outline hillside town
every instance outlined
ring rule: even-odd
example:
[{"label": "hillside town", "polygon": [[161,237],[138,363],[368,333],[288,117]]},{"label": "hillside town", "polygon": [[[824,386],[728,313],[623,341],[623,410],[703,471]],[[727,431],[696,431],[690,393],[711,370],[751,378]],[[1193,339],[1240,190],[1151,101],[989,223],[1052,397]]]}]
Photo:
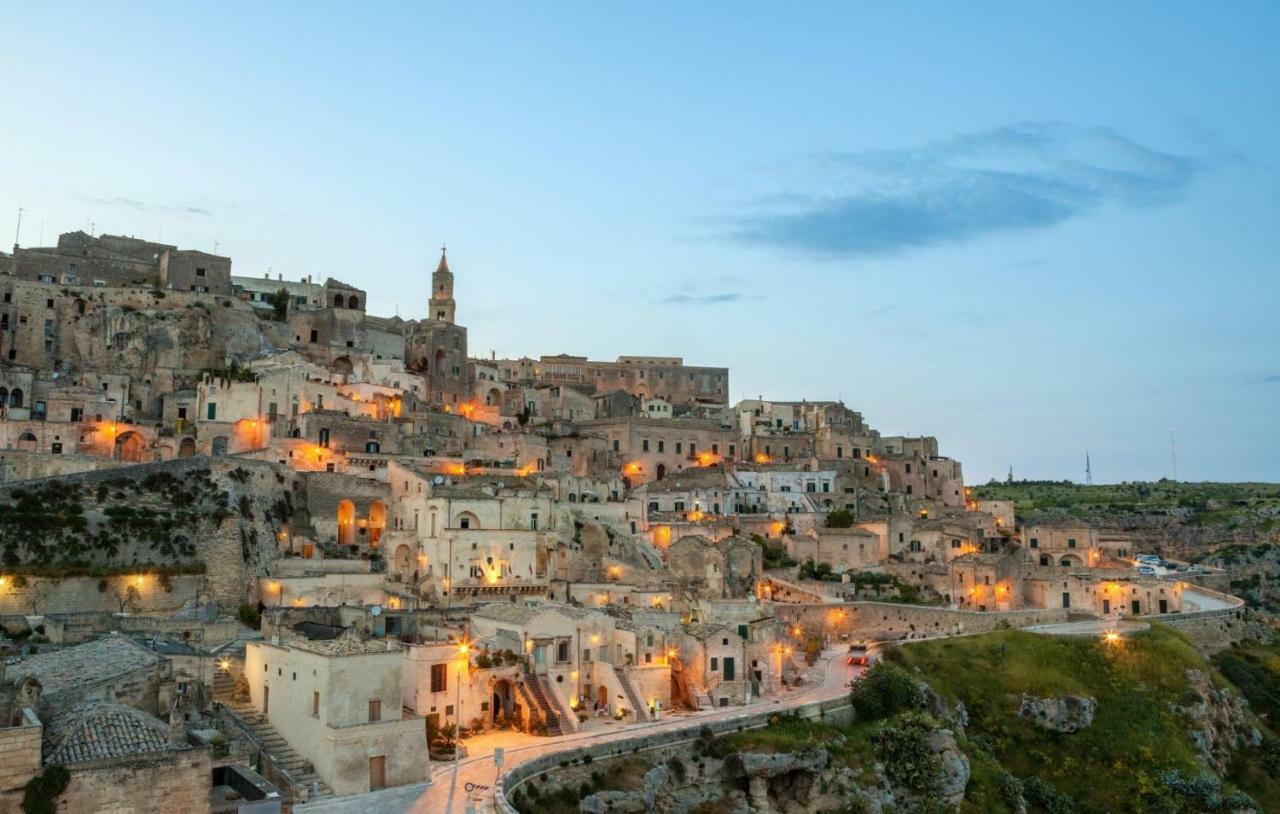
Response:
[{"label": "hillside town", "polygon": [[[76,231],[0,255],[0,620],[5,658],[0,668],[0,811],[17,811],[32,795],[47,794],[63,812],[183,812],[515,810],[504,790],[522,764],[551,768],[573,749],[724,728],[755,716],[842,702],[878,648],[1016,628],[1114,638],[1159,622],[1210,654],[1250,636],[1252,626],[1224,568],[1190,563],[1143,537],[1080,518],[1020,517],[1012,500],[982,498],[939,438],[892,434],[894,415],[864,416],[855,405],[792,393],[734,397],[731,359],[633,355],[597,360],[588,348],[548,348],[536,358],[475,354],[465,317],[483,295],[482,270],[465,268],[444,250],[424,261],[432,296],[391,318],[367,312],[368,293],[350,281],[236,274],[230,256],[123,236]],[[778,789],[753,775],[749,793],[761,811]]]}]

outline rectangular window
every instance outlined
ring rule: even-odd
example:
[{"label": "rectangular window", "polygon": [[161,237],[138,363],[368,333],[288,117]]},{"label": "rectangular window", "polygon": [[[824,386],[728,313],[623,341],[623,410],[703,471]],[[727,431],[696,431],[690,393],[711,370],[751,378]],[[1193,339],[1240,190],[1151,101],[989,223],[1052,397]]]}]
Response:
[{"label": "rectangular window", "polygon": [[310,332],[310,342],[315,344],[318,340],[318,330],[312,329]]},{"label": "rectangular window", "polygon": [[557,661],[562,663],[564,662],[568,662],[570,657],[569,646],[569,641],[561,641],[557,643]]},{"label": "rectangular window", "polygon": [[312,716],[318,718],[320,711],[320,695],[318,691],[313,692],[312,705]]},{"label": "rectangular window", "polygon": [[330,430],[327,428],[321,428],[319,431],[319,436],[318,445],[324,448],[328,448],[330,443]]},{"label": "rectangular window", "polygon": [[447,664],[436,664],[431,666],[430,679],[430,691],[434,693],[447,691]]},{"label": "rectangular window", "polygon": [[216,403],[207,403],[207,420],[216,420],[217,412],[217,407]]},{"label": "rectangular window", "polygon": [[710,660],[710,668],[712,672],[717,672],[719,668],[719,659],[716,657],[712,657]]},{"label": "rectangular window", "polygon": [[649,451],[649,439],[642,439],[642,451],[647,452]]},{"label": "rectangular window", "polygon": [[202,268],[196,268],[195,273],[197,277],[206,277],[206,269]]},{"label": "rectangular window", "polygon": [[368,706],[369,722],[381,721],[381,699],[375,699],[368,702]]}]

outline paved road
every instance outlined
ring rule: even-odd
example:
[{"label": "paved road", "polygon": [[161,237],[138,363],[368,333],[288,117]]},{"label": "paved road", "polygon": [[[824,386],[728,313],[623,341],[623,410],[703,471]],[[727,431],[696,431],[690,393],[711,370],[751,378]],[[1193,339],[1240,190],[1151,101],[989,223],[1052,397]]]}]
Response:
[{"label": "paved road", "polygon": [[1128,635],[1149,629],[1150,625],[1144,622],[1132,621],[1089,620],[1068,623],[1028,626],[1024,630],[1045,635],[1068,636],[1100,636],[1111,630],[1115,630],[1122,635]]},{"label": "paved road", "polygon": [[[465,741],[470,756],[459,762],[454,814],[463,814],[469,796],[477,812],[493,812],[496,772],[492,758],[494,745],[506,747],[504,771],[532,758],[588,744],[596,744],[625,739],[652,732],[664,732],[686,728],[695,729],[708,722],[751,716],[769,708],[788,709],[812,702],[834,699],[848,693],[847,685],[862,669],[847,664],[842,651],[829,650],[824,653],[819,665],[823,679],[822,683],[755,704],[680,716],[603,732],[584,732],[556,738],[535,737],[516,733],[500,733],[475,737]],[[426,786],[420,784],[299,805],[294,809],[301,814],[443,814],[447,807],[452,764],[433,764],[433,783]],[[469,793],[466,787],[469,783],[474,787]]]},{"label": "paved road", "polygon": [[1234,603],[1197,591],[1193,588],[1189,587],[1182,591],[1183,612],[1221,610],[1237,607],[1239,603]]}]

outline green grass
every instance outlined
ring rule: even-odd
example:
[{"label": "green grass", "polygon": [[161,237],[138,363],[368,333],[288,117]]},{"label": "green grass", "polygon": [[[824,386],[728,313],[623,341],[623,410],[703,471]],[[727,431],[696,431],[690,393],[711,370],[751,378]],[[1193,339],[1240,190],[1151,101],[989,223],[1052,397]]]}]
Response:
[{"label": "green grass", "polygon": [[[1048,637],[1016,631],[912,644],[888,651],[888,657],[909,669],[919,669],[927,682],[951,703],[963,701],[971,717],[967,737],[984,745],[996,761],[1017,777],[1037,776],[1078,802],[1083,811],[1142,811],[1165,795],[1156,778],[1164,769],[1198,770],[1187,726],[1171,709],[1189,689],[1186,669],[1213,670],[1185,639],[1157,626],[1112,648],[1093,638]],[[1087,695],[1099,701],[1093,725],[1075,734],[1046,732],[1016,717],[1019,694],[1046,696]],[[1247,759],[1236,780],[1260,801],[1280,792],[1276,779],[1258,770],[1257,760]],[[990,801],[998,774],[978,758],[974,789]]]},{"label": "green grass", "polygon": [[1053,511],[1077,517],[1112,516],[1137,513],[1176,513],[1191,525],[1232,527],[1246,525],[1265,532],[1276,527],[1275,519],[1260,516],[1258,509],[1280,506],[1280,484],[1256,483],[1195,483],[1162,481],[1085,485],[1068,482],[1031,481],[995,482],[973,487],[972,496],[977,499],[1012,500],[1019,515],[1024,516],[1036,511]]}]

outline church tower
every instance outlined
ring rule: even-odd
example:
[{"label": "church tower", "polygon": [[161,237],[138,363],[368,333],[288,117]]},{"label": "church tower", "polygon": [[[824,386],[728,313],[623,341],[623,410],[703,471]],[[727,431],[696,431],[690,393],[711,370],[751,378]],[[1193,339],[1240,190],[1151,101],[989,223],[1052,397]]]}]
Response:
[{"label": "church tower", "polygon": [[432,293],[429,303],[428,320],[451,324],[455,322],[456,303],[453,292],[453,275],[448,266],[445,247],[442,247],[442,254],[436,270],[432,276]]}]

